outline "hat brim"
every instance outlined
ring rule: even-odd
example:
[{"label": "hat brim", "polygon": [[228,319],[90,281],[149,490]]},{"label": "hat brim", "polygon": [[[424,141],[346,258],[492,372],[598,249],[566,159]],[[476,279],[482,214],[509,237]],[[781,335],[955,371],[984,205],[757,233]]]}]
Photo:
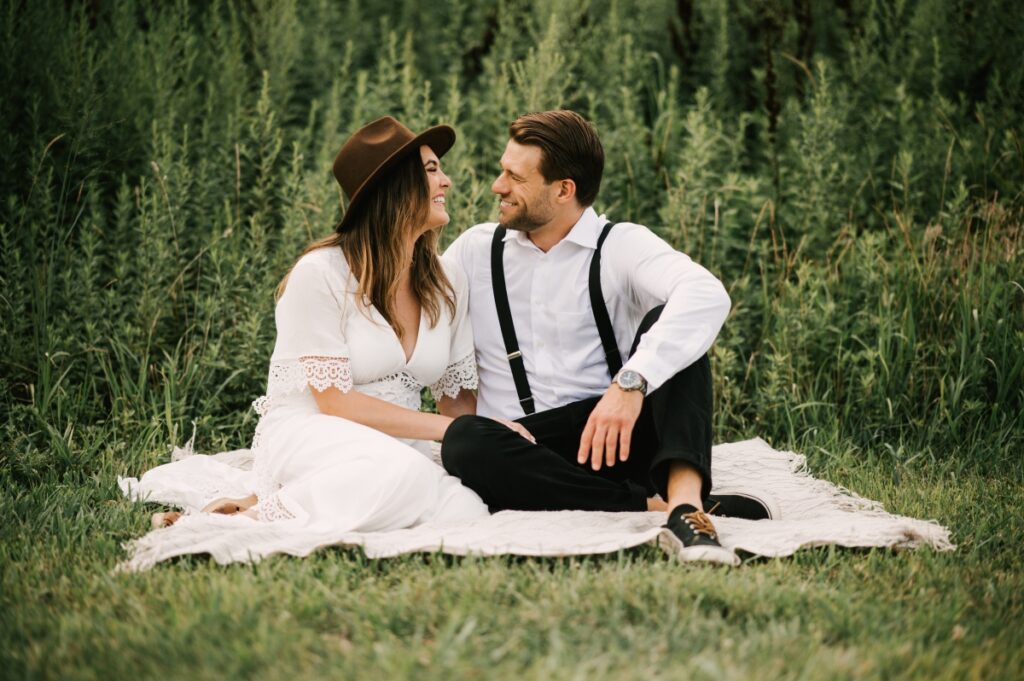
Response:
[{"label": "hat brim", "polygon": [[349,201],[343,216],[335,228],[335,232],[342,232],[350,227],[350,218],[354,213],[353,208],[358,206],[363,198],[368,195],[368,189],[372,187],[380,176],[409,154],[424,145],[429,146],[439,158],[449,151],[456,141],[456,134],[452,127],[445,125],[438,125],[424,131],[408,142],[397,149],[380,164],[363,182],[355,191]]}]

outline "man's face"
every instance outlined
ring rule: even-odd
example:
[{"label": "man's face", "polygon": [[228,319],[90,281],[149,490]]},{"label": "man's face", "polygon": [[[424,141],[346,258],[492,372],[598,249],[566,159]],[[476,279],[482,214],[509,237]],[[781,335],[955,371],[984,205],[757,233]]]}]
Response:
[{"label": "man's face", "polygon": [[542,151],[538,146],[520,144],[510,139],[500,160],[501,172],[492,185],[491,191],[499,196],[499,224],[506,229],[530,232],[548,224],[555,216],[554,199],[558,192],[558,182],[547,183],[540,171]]}]

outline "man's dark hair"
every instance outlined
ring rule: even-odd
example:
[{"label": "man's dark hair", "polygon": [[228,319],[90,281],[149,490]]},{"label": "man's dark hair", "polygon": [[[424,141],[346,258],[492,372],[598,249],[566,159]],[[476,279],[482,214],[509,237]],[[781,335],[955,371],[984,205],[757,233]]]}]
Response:
[{"label": "man's dark hair", "polygon": [[587,207],[593,204],[599,191],[604,165],[604,151],[597,133],[588,121],[575,112],[562,109],[522,115],[509,125],[509,137],[520,145],[531,145],[539,147],[542,153],[540,171],[546,182],[572,178],[576,185],[576,198],[582,206]]}]

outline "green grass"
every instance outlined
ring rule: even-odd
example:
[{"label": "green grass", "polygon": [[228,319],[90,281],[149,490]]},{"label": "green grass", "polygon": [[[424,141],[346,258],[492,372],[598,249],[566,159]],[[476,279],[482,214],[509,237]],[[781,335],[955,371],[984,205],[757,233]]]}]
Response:
[{"label": "green grass", "polygon": [[879,500],[895,511],[937,519],[952,528],[957,552],[813,549],[782,560],[754,560],[735,570],[679,566],[652,548],[582,559],[455,558],[432,554],[371,562],[355,550],[326,550],[306,559],[273,558],[255,566],[220,567],[203,558],[182,559],[138,575],[111,572],[122,555],[117,541],[145,532],[147,513],[112,493],[109,472],[96,481],[72,488],[52,484],[5,503],[3,602],[5,677],[216,679],[233,676],[269,678],[736,678],[1015,678],[1024,668],[1024,581],[1020,573],[1021,516],[1008,512],[1024,504],[1021,483],[923,466],[906,468],[899,479],[855,461],[852,450],[826,465],[832,479]]},{"label": "green grass", "polygon": [[[979,3],[773,0],[679,3],[657,0],[583,0],[423,3],[392,0],[115,3],[0,0],[0,474],[0,678],[665,678],[1023,678],[1024,485],[1024,131],[1023,4],[1008,0]],[[489,188],[511,118],[526,110],[573,107],[595,121],[609,156],[597,209],[616,219],[643,222],[723,279],[734,304],[713,352],[718,442],[754,437],[806,454],[814,472],[906,515],[935,519],[951,528],[956,552],[816,549],[730,571],[673,564],[654,548],[573,560],[417,556],[369,562],[358,551],[328,550],[303,560],[277,557],[255,566],[218,567],[200,556],[171,562],[142,575],[118,574],[122,543],[145,533],[152,510],[123,500],[115,480],[158,464],[195,429],[201,452],[248,446],[256,421],[249,402],[262,393],[273,339],[273,288],[307,242],[330,231],[341,200],[327,169],[343,139],[368,120],[390,113],[417,130],[442,121],[456,127],[460,140],[443,162],[454,182],[446,240],[494,213]]]}]

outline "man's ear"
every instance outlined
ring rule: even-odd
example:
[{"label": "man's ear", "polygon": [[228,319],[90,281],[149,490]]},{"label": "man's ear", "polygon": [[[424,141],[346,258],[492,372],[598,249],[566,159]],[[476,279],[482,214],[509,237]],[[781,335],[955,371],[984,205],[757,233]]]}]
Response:
[{"label": "man's ear", "polygon": [[576,198],[576,187],[575,182],[571,179],[564,179],[559,181],[559,186],[558,193],[555,200],[559,203],[565,203]]}]

